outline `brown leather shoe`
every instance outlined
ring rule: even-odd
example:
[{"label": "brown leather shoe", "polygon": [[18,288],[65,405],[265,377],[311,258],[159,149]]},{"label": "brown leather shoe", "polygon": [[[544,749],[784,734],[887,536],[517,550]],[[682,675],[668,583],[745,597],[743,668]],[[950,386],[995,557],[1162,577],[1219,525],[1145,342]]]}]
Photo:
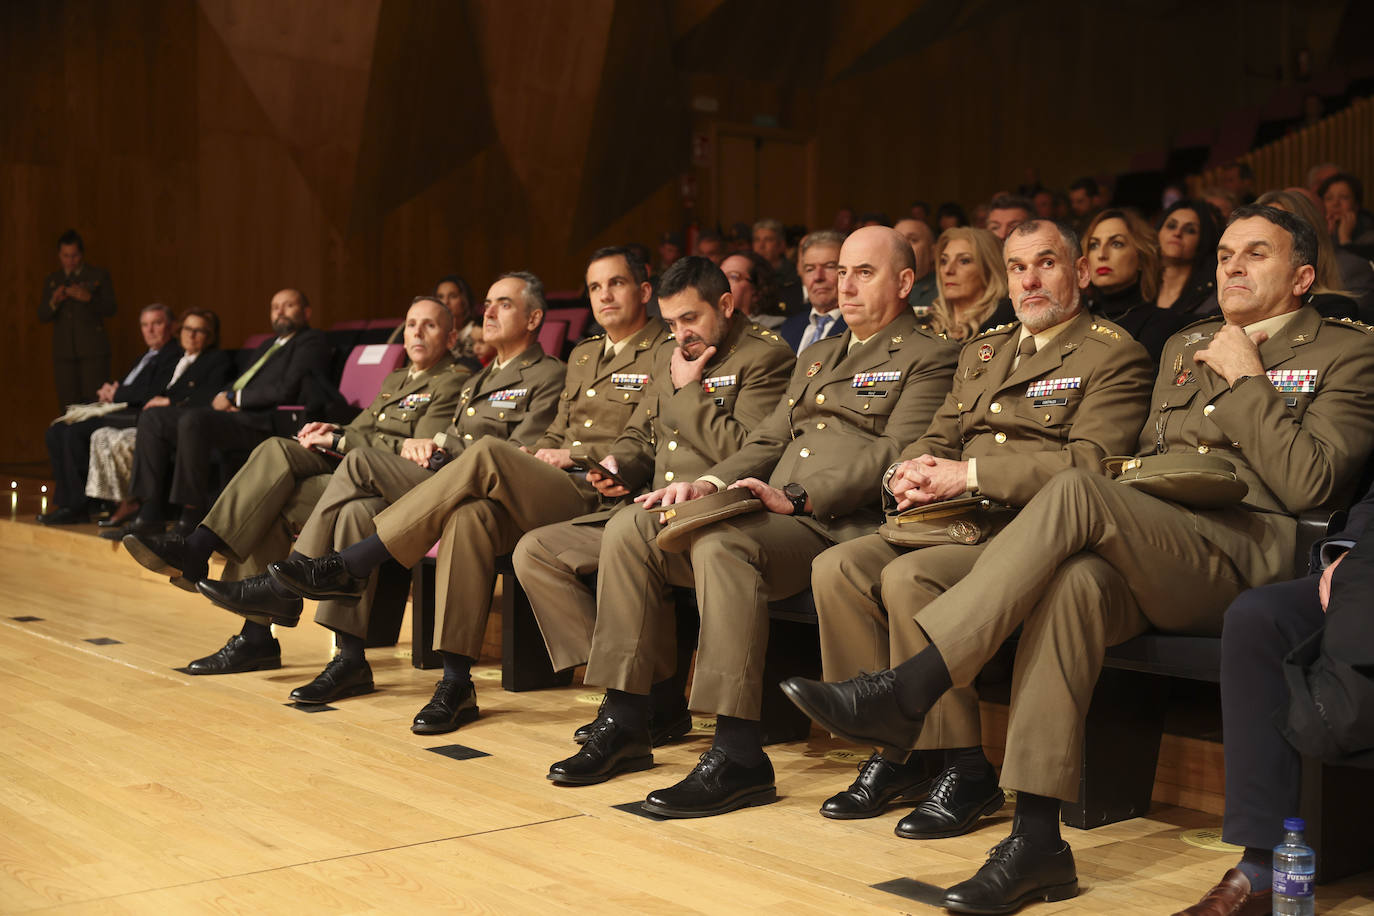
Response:
[{"label": "brown leather shoe", "polygon": [[1198,903],[1178,912],[1173,916],[1268,916],[1272,909],[1272,890],[1251,894],[1250,882],[1243,872],[1236,868],[1230,868],[1217,885],[1210,890]]}]

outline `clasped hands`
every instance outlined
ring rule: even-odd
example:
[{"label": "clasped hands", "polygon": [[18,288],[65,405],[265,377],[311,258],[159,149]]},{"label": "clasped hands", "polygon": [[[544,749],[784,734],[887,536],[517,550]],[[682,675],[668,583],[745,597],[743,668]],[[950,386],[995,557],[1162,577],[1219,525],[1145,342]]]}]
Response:
[{"label": "clasped hands", "polygon": [[923,505],[960,496],[968,490],[968,463],[925,454],[900,463],[888,482],[888,488],[897,501],[897,509],[902,510],[918,505]]}]

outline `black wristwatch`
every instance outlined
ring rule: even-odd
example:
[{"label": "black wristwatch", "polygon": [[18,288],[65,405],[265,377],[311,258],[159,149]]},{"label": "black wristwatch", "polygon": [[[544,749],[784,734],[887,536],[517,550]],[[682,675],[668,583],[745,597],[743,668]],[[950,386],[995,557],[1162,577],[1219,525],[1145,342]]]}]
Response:
[{"label": "black wristwatch", "polygon": [[805,508],[808,500],[808,495],[805,489],[799,483],[788,483],[783,488],[783,493],[791,502],[796,516],[804,516],[809,514]]}]

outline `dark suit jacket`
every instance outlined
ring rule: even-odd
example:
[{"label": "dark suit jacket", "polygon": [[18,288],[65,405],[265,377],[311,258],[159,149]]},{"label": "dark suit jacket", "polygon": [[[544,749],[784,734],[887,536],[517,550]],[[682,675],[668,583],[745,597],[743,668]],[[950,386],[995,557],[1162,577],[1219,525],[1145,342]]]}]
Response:
[{"label": "dark suit jacket", "polygon": [[[811,308],[807,309],[791,316],[778,328],[777,332],[788,344],[794,353],[798,351],[803,335],[810,322]],[[847,331],[847,326],[837,306],[835,313],[836,320],[827,328],[825,338],[841,336]]]},{"label": "dark suit jacket", "polygon": [[[141,408],[144,403],[153,396],[163,393],[183,352],[179,344],[172,340],[161,348],[146,368],[128,385],[119,384],[113,399],[116,402],[126,402],[132,408]],[[141,354],[120,378],[125,378],[142,359],[146,353]]]},{"label": "dark suit jacket", "polygon": [[[332,348],[323,332],[309,327],[297,333],[282,346],[282,351],[271,357],[240,392],[239,406],[243,414],[240,419],[250,426],[270,432],[272,428],[272,415],[278,406],[302,404],[303,386],[314,371],[328,373],[332,357]],[[253,365],[277,340],[273,337],[264,342],[242,363],[246,367]],[[226,390],[236,380],[232,376],[225,385]]]},{"label": "dark suit jacket", "polygon": [[[211,349],[202,352],[177,380],[162,392],[177,407],[209,407],[217,393],[223,391],[234,379],[232,358],[226,351]],[[177,360],[173,360],[173,368]]]},{"label": "dark suit jacket", "polygon": [[[46,277],[37,311],[40,323],[54,322],[52,345],[54,359],[76,359],[105,356],[111,352],[103,320],[115,313],[117,305],[108,271],[83,263],[70,279],[59,269]],[[68,298],[59,303],[55,312],[50,303],[52,294],[58,286],[76,284],[86,287],[92,294],[89,303]]]}]

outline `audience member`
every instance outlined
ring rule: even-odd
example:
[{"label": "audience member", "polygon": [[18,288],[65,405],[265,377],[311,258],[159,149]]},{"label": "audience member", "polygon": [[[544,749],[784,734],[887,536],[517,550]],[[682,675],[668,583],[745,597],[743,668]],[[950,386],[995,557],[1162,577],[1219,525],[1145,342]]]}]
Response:
[{"label": "audience member", "polygon": [[1239,204],[1238,198],[1231,191],[1216,185],[1203,188],[1199,195],[1203,201],[1216,208],[1223,223],[1229,219],[1231,214]]},{"label": "audience member", "polygon": [[931,331],[956,341],[967,340],[981,331],[1014,320],[1014,312],[1007,298],[1006,275],[1001,265],[1001,244],[989,231],[959,226],[942,233],[935,245],[935,260],[938,292],[924,325]]},{"label": "audience member", "polygon": [[144,307],[139,314],[140,328],[147,349],[120,382],[109,381],[92,390],[98,406],[94,411],[70,412],[49,425],[45,438],[54,483],[53,510],[38,516],[36,521],[49,525],[89,523],[91,515],[85,491],[89,468],[90,440],[95,431],[103,427],[127,428],[137,424],[139,410],[147,400],[164,389],[181,355],[180,349],[172,340],[173,317],[170,308],[158,302]]},{"label": "audience member", "polygon": [[1055,196],[1053,192],[1047,189],[1041,188],[1034,192],[1031,198],[1035,208],[1035,216],[1040,219],[1046,219],[1057,220],[1055,209]]},{"label": "audience member", "polygon": [[968,226],[968,220],[965,212],[961,206],[954,202],[946,202],[939,205],[936,212],[936,229],[941,232],[950,228]]},{"label": "audience member", "polygon": [[1034,205],[1024,198],[1007,195],[996,195],[989,204],[985,228],[995,236],[999,243],[1003,242],[1017,225],[1034,218]]},{"label": "audience member", "polygon": [[[952,686],[966,686],[1019,626],[1001,784],[1018,792],[1011,830],[974,877],[947,889],[943,904],[960,912],[1009,912],[1032,899],[1063,900],[1079,892],[1073,854],[1058,832],[1060,803],[1079,797],[1085,715],[1106,647],[1149,629],[1207,635],[1221,632],[1223,611],[1244,589],[1289,578],[1299,512],[1345,504],[1374,442],[1374,402],[1364,394],[1374,365],[1374,337],[1356,324],[1326,321],[1300,301],[1313,279],[1317,243],[1310,227],[1289,214],[1265,206],[1238,209],[1219,244],[1217,276],[1223,315],[1170,339],[1137,454],[1168,454],[1176,461],[1191,453],[1225,457],[1248,490],[1220,508],[1215,490],[1191,508],[1188,493],[1171,491],[1167,500],[1085,469],[1063,470],[1050,479],[990,543],[968,574],[916,614],[911,657],[894,668],[831,685],[795,678],[783,682],[784,692],[821,726],[846,740],[883,747],[904,747],[922,733],[924,716]],[[1303,374],[1309,382],[1270,381],[1267,371],[1276,364]],[[1301,388],[1303,409],[1295,412],[1284,403]]]},{"label": "audience member", "polygon": [[1252,204],[1256,199],[1253,171],[1248,163],[1232,161],[1222,165],[1219,174],[1219,185],[1228,193],[1238,206]]},{"label": "audience member", "polygon": [[795,265],[786,258],[786,232],[780,221],[771,218],[758,220],[752,229],[752,244],[753,252],[763,258],[773,271],[777,298],[764,301],[760,314],[789,316],[798,312],[802,303],[802,289]]},{"label": "audience member", "polygon": [[1156,367],[1167,340],[1188,321],[1181,313],[1155,307],[1162,271],[1157,233],[1132,210],[1108,209],[1099,212],[1087,225],[1084,246],[1091,283],[1086,294],[1087,307],[1097,314],[1119,324],[1147,350]]},{"label": "audience member", "polygon": [[[1059,470],[1074,467],[1101,474],[1103,457],[1128,453],[1146,416],[1154,373],[1149,356],[1121,328],[1088,314],[1081,299],[1090,271],[1072,231],[1046,220],[1023,223],[1006,241],[1004,270],[1016,304],[1018,323],[982,334],[963,346],[953,388],[929,428],[883,476],[888,511],[944,502],[976,493],[1007,507],[1021,507]],[[956,537],[945,526],[960,519],[954,507],[929,544],[903,549],[875,532],[831,548],[818,557],[811,571],[827,682],[901,664],[921,645],[914,616],[934,597],[968,574],[996,527]],[[897,824],[897,836],[921,839],[958,835],[971,831],[980,816],[1003,805],[996,772],[983,754],[977,692],[970,686],[951,690],[932,708],[918,744],[883,749],[861,765],[858,781],[823,804],[821,814],[840,819],[874,817],[894,801],[918,799],[934,774],[940,773],[927,799]],[[1004,407],[1038,386],[1050,395],[1033,398],[1026,413]],[[1073,387],[1056,388],[1067,379]]]},{"label": "audience member", "polygon": [[806,236],[799,246],[800,273],[810,306],[809,311],[797,313],[786,320],[778,329],[778,333],[797,354],[821,339],[842,335],[846,328],[842,315],[838,309],[837,273],[839,251],[844,239],[844,235],[832,230],[822,230]]},{"label": "audience member", "polygon": [[769,602],[808,588],[810,563],[827,546],[871,530],[879,517],[873,481],[896,456],[896,443],[913,439],[925,429],[950,386],[956,351],[948,342],[919,333],[907,301],[913,276],[911,247],[891,228],[867,227],[850,234],[841,248],[839,294],[849,331],[840,338],[823,341],[798,362],[785,397],[736,452],[693,481],[675,481],[637,499],[646,510],[691,511],[680,505],[725,489],[730,481],[763,502],[760,511],[693,530],[684,553],[670,552],[657,545],[659,513],[626,510],[609,521],[600,560],[596,625],[584,683],[607,687],[603,725],[577,756],[554,764],[548,776],[557,783],[571,769],[607,777],[652,766],[650,720],[656,634],[672,626],[662,597],[669,586],[695,586],[702,621],[689,708],[716,715],[713,745],[687,777],[673,787],[651,792],[644,810],[665,817],[706,817],[774,800],[777,789],[759,725]]},{"label": "audience member", "polygon": [[[1369,313],[1370,303],[1361,304],[1347,289],[1342,279],[1340,253],[1366,269],[1368,279],[1374,280],[1374,269],[1356,255],[1333,245],[1321,213],[1303,189],[1291,189],[1265,192],[1259,199],[1258,203],[1291,213],[1309,225],[1318,236],[1318,255],[1315,266],[1316,276],[1305,301],[1325,317],[1354,319]],[[1374,291],[1366,289],[1366,296]]]},{"label": "audience member", "polygon": [[1160,289],[1156,304],[1158,308],[1173,309],[1177,314],[1202,316],[1211,312],[1216,298],[1216,244],[1220,237],[1222,224],[1215,207],[1203,201],[1184,198],[1165,210],[1157,226],[1157,233],[1163,266]]},{"label": "audience member", "polygon": [[910,218],[929,225],[930,210],[929,205],[925,200],[914,200],[910,205],[908,212]]},{"label": "audience member", "polygon": [[[439,279],[433,294],[451,313],[457,333],[457,341],[453,347],[452,354],[455,359],[464,361],[470,369],[482,363],[482,357],[487,351],[483,344],[481,323],[474,314],[471,288],[463,278],[455,273]],[[397,330],[403,335],[405,330],[403,326]]]},{"label": "audience member", "polygon": [[934,249],[935,237],[927,222],[911,218],[898,221],[893,228],[906,239],[912,248],[915,259],[915,279],[908,303],[916,310],[919,317],[926,317],[930,307],[938,293],[936,273],[934,266]]},{"label": "audience member", "polygon": [[832,229],[837,232],[846,235],[853,231],[855,227],[855,218],[854,211],[849,207],[841,207],[836,212],[832,222]]},{"label": "audience member", "polygon": [[[192,308],[182,316],[177,334],[181,351],[165,389],[144,402],[142,409],[165,407],[205,407],[233,378],[233,365],[229,354],[218,349],[219,319],[213,311]],[[100,527],[116,530],[103,532],[101,536],[114,540],[118,529],[137,512],[140,503],[130,498],[129,488],[137,428],[107,426],[96,430],[91,437],[86,496],[119,504],[107,519],[100,521]]]},{"label": "audience member", "polygon": [[110,368],[110,347],[103,320],[115,313],[117,306],[109,271],[84,263],[84,241],[74,229],[69,229],[59,237],[57,246],[60,268],[45,279],[38,309],[39,322],[53,324],[52,348],[55,386],[60,409],[82,402],[108,379]]},{"label": "audience member", "polygon": [[746,251],[752,251],[752,230],[749,223],[737,222],[732,224],[726,239],[728,253],[738,253]]},{"label": "audience member", "polygon": [[1317,192],[1324,206],[1328,231],[1334,243],[1342,247],[1374,245],[1374,215],[1363,209],[1362,196],[1362,182],[1353,174],[1341,172],[1330,176],[1323,181]]},{"label": "audience member", "polygon": [[705,230],[698,234],[694,255],[706,258],[719,267],[726,255],[725,241],[719,233],[713,230]]},{"label": "audience member", "polygon": [[969,214],[969,225],[974,228],[983,229],[987,228],[987,224],[990,207],[985,203],[981,202],[974,206],[972,210]]},{"label": "audience member", "polygon": [[1097,181],[1091,177],[1082,177],[1072,182],[1068,187],[1068,195],[1072,220],[1080,230],[1085,226],[1096,208],[1094,201],[1099,197],[1101,192]]},{"label": "audience member", "polygon": [[768,303],[775,302],[777,297],[774,273],[766,260],[752,251],[734,253],[725,258],[720,265],[730,284],[735,308],[756,323],[780,325],[775,309],[768,313]]},{"label": "audience member", "polygon": [[674,231],[668,231],[661,234],[659,240],[659,273],[666,271],[671,265],[684,256],[684,245],[681,233]]},{"label": "audience member", "polygon": [[1329,178],[1344,171],[1338,164],[1328,162],[1312,166],[1306,174],[1305,187],[1321,201],[1319,190],[1322,184]]},{"label": "audience member", "polygon": [[277,406],[301,403],[303,386],[314,374],[327,372],[332,350],[323,333],[309,327],[310,305],[303,292],[285,288],[273,296],[269,315],[274,336],[263,343],[249,356],[248,367],[228,387],[214,396],[210,407],[160,407],[140,412],[130,495],[141,503],[137,518],[126,525],[126,533],[161,533],[164,526],[164,505],[168,500],[181,511],[179,525],[185,534],[197,527],[211,499],[211,451],[216,450],[250,450],[273,434]]}]

